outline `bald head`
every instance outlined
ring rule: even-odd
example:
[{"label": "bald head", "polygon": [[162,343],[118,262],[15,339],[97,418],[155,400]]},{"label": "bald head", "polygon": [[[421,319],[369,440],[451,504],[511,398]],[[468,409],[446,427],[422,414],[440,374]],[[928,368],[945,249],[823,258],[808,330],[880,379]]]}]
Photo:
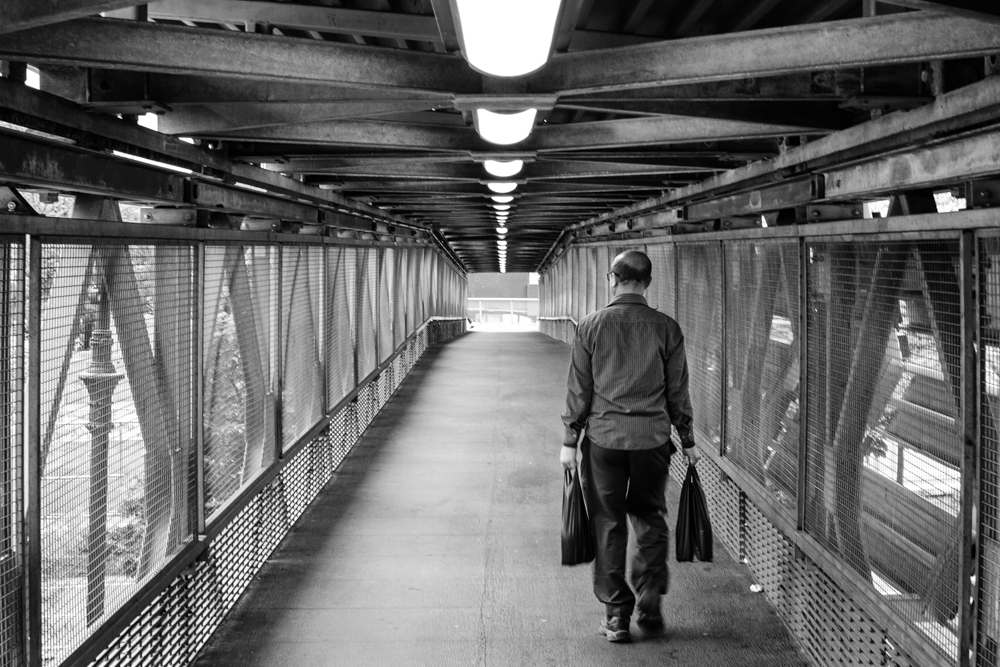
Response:
[{"label": "bald head", "polygon": [[644,289],[651,283],[651,263],[646,253],[636,250],[626,250],[615,257],[611,269],[621,283],[640,283]]}]

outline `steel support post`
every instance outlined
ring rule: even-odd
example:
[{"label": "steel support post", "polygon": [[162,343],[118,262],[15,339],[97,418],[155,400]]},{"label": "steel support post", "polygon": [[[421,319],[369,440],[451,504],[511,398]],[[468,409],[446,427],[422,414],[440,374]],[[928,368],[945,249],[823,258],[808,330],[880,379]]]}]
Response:
[{"label": "steel support post", "polygon": [[205,369],[205,282],[205,242],[199,242],[195,247],[196,251],[195,264],[196,268],[194,304],[195,322],[195,361],[193,390],[194,402],[192,413],[194,418],[195,453],[196,501],[196,521],[193,532],[200,538],[206,531],[205,492],[205,428],[204,411]]},{"label": "steel support post", "polygon": [[41,574],[42,570],[41,529],[40,515],[41,511],[41,390],[41,297],[42,277],[41,244],[37,237],[28,237],[28,276],[25,330],[27,334],[25,385],[26,412],[25,417],[25,526],[24,533],[26,560],[25,586],[26,592],[24,599],[26,621],[24,625],[27,663],[28,667],[42,667]]},{"label": "steel support post", "polygon": [[964,231],[960,241],[959,283],[961,292],[961,361],[962,384],[961,419],[963,442],[960,527],[962,538],[959,575],[959,667],[970,667],[977,664],[979,588],[983,574],[980,570],[979,553],[976,543],[977,528],[974,524],[980,500],[979,429],[980,421],[979,398],[980,393],[979,332],[977,288],[978,270],[977,237],[973,231]]},{"label": "steel support post", "polygon": [[[283,423],[284,351],[283,328],[285,305],[283,296],[284,278],[283,274],[284,266],[284,252],[289,246],[282,244],[271,246],[276,254],[277,273],[276,277],[277,285],[277,306],[269,304],[268,312],[269,322],[272,332],[276,329],[274,344],[278,353],[271,356],[275,359],[276,368],[270,370],[275,376],[275,384],[274,399],[272,407],[274,416],[275,461],[280,461],[283,457]],[[273,317],[277,317],[277,326],[275,327],[273,321]]]},{"label": "steel support post", "polygon": [[802,532],[805,528],[807,481],[808,434],[808,396],[807,381],[808,359],[808,283],[809,249],[805,239],[799,239],[799,341],[799,353],[798,428],[798,463],[796,492],[796,530]]},{"label": "steel support post", "polygon": [[720,457],[726,456],[727,450],[728,380],[727,329],[726,289],[727,285],[726,257],[726,245],[723,241],[719,241],[720,253],[720,280],[721,286],[720,293],[721,297],[720,312],[720,337],[721,343],[720,358],[721,362],[720,379],[720,407],[720,435],[719,452]]}]

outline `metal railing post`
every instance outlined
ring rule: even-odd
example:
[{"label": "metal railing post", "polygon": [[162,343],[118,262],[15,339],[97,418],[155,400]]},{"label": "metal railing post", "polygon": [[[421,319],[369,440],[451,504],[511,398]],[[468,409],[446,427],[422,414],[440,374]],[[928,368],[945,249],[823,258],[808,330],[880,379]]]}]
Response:
[{"label": "metal railing post", "polygon": [[809,411],[807,403],[808,398],[807,379],[808,353],[808,280],[809,250],[805,239],[799,239],[799,292],[798,296],[799,308],[799,384],[798,399],[799,403],[798,414],[799,421],[798,446],[798,464],[796,486],[796,531],[805,531],[808,439],[808,419]]},{"label": "metal railing post", "polygon": [[195,362],[193,389],[194,397],[192,414],[194,418],[196,497],[196,511],[195,534],[200,538],[205,535],[206,521],[205,504],[206,500],[205,487],[205,428],[203,407],[205,386],[205,303],[206,251],[204,242],[198,242],[195,247],[195,262],[196,266],[194,303],[195,323]]},{"label": "metal railing post", "polygon": [[977,664],[978,644],[977,640],[979,596],[972,583],[974,577],[977,589],[982,579],[979,562],[979,551],[975,544],[976,527],[972,524],[980,498],[979,435],[980,412],[979,407],[979,330],[976,283],[978,272],[977,239],[973,231],[963,231],[960,242],[959,259],[962,329],[961,358],[962,389],[961,418],[963,441],[960,526],[962,539],[958,599],[960,603],[959,616],[959,666],[966,667]]},{"label": "metal railing post", "polygon": [[24,529],[23,533],[25,558],[24,589],[25,621],[24,626],[27,667],[42,667],[42,587],[41,583],[42,563],[41,530],[41,409],[41,297],[42,277],[41,244],[36,236],[28,236],[26,244],[28,251],[28,282],[25,330],[27,334],[27,361],[25,369],[25,458],[26,464]]}]

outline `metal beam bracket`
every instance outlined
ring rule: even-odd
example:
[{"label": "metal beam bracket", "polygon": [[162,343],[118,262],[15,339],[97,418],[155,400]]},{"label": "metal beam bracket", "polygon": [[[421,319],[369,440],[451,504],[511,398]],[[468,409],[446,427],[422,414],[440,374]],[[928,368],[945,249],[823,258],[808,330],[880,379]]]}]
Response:
[{"label": "metal beam bracket", "polygon": [[967,182],[964,186],[966,205],[968,209],[991,207],[1000,205],[1000,179],[984,179]]}]

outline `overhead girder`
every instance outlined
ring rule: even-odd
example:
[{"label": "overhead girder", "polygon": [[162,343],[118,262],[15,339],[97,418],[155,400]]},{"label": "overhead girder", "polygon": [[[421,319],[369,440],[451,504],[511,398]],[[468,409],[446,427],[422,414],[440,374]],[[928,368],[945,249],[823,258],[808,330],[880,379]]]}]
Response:
[{"label": "overhead girder", "polygon": [[0,34],[22,30],[61,22],[102,12],[135,5],[135,0],[4,0],[2,11],[0,11]]},{"label": "overhead girder", "polygon": [[[83,69],[75,71],[43,72],[43,83],[57,76],[77,79],[66,93],[76,94],[75,101],[82,103],[108,103],[146,99],[177,109],[186,105],[212,105],[262,103],[346,102],[415,99],[412,93],[388,89],[367,88],[362,92],[356,88],[319,81],[305,83],[292,81],[259,80],[249,87],[243,79],[200,74],[191,75],[158,73],[141,74],[109,69],[93,69],[89,73]],[[799,72],[774,76],[745,78],[604,92],[559,95],[558,103],[567,105],[609,102],[745,101],[844,100],[864,95],[895,96],[913,96],[920,83],[920,68],[911,64],[865,68],[863,75],[860,69]],[[428,100],[428,106],[454,104],[454,96],[446,92],[421,91],[419,98]],[[465,94],[465,101],[475,98]]]},{"label": "overhead girder", "polygon": [[973,0],[879,0],[887,4],[915,9],[953,14],[978,20],[996,23],[1000,23],[1000,8],[992,3]]},{"label": "overhead girder", "polygon": [[[789,125],[674,116],[663,116],[585,123],[538,126],[517,148],[532,151],[546,151],[647,146],[760,137],[779,137],[788,135],[825,134],[826,130],[800,125]],[[185,131],[185,135],[243,141],[292,143],[350,147],[381,146],[387,145],[417,150],[489,151],[492,145],[480,138],[473,128],[358,120],[344,120],[266,127],[250,130],[200,133]]]},{"label": "overhead girder", "polygon": [[336,102],[322,102],[306,103],[288,102],[223,104],[184,106],[162,116],[158,127],[164,133],[182,136],[210,136],[214,132],[231,132],[252,130],[283,125],[386,116],[400,113],[432,109],[440,105],[440,101],[423,97],[396,99],[346,99]]},{"label": "overhead girder", "polygon": [[800,72],[988,55],[995,52],[1000,41],[1000,26],[961,17],[918,12],[886,16],[665,41],[614,50],[561,54],[554,56],[547,66],[529,78],[528,87],[533,93],[558,92],[563,95],[769,76]]},{"label": "overhead girder", "polygon": [[[963,17],[921,12],[658,42],[616,49],[556,54],[541,71],[525,78],[523,87],[529,94],[573,94],[770,76],[783,74],[987,55],[995,52],[1000,34],[1000,26]],[[491,83],[457,56],[234,32],[215,31],[106,19],[79,19],[8,35],[0,45],[0,58],[34,62],[253,79],[326,83],[352,87],[481,95]]]},{"label": "overhead girder", "polygon": [[[481,182],[497,180],[469,158],[463,163],[399,163],[391,159],[383,160],[376,164],[349,166],[336,166],[323,159],[306,159],[293,159],[279,166],[281,172],[314,175],[342,175],[347,178],[370,177],[415,179],[420,178]],[[668,164],[660,165],[585,161],[541,160],[526,165],[517,176],[518,180],[559,180],[616,176],[653,176],[667,174],[722,171],[723,167],[715,160],[710,167],[693,160],[687,160],[690,164]]]},{"label": "overhead girder", "polygon": [[348,87],[455,93],[476,93],[482,90],[482,76],[470,69],[460,57],[416,51],[360,46],[333,42],[226,31],[218,31],[107,19],[79,19],[11,34],[0,41],[0,57],[24,61],[142,71],[234,77],[242,79],[332,83]]}]

